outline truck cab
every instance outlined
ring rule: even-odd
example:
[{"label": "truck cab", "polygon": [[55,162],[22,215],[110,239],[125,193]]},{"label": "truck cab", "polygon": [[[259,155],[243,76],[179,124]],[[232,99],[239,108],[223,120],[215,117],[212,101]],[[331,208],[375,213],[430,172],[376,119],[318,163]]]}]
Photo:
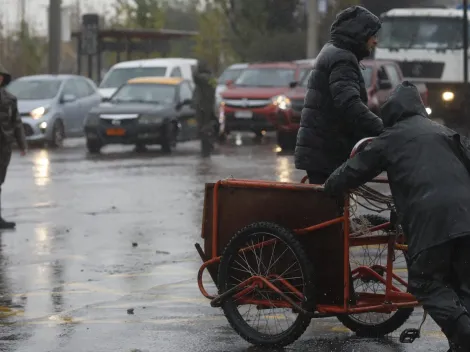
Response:
[{"label": "truck cab", "polygon": [[465,119],[465,108],[468,102],[464,95],[463,68],[463,37],[462,33],[463,21],[463,10],[455,8],[396,8],[385,13],[381,16],[382,28],[379,34],[379,42],[375,52],[376,59],[397,61],[405,79],[415,83],[425,84],[428,90],[430,106],[429,107],[432,112],[431,118],[450,126],[461,124]]}]

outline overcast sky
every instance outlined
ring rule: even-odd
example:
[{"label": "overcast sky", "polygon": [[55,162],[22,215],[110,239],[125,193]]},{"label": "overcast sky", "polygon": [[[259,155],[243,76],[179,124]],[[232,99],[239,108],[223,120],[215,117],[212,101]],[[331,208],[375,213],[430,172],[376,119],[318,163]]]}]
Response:
[{"label": "overcast sky", "polygon": [[[26,6],[26,10],[25,12],[28,22],[37,29],[44,33],[47,31],[47,7],[50,0],[25,0]],[[7,29],[17,28],[20,16],[21,0],[0,0],[0,7],[2,10],[0,13],[0,18]],[[105,12],[107,8],[109,9],[113,0],[78,0],[83,12],[92,11]],[[61,0],[64,7],[73,5],[77,3],[77,0]],[[8,9],[8,12],[3,10]]]}]

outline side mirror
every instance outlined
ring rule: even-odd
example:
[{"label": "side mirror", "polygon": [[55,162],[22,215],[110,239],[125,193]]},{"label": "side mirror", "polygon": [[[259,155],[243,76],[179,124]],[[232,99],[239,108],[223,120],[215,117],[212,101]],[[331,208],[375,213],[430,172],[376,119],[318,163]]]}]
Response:
[{"label": "side mirror", "polygon": [[297,81],[293,81],[289,83],[289,87],[292,88],[293,88],[297,87],[298,83]]},{"label": "side mirror", "polygon": [[379,80],[378,83],[378,89],[381,90],[388,90],[393,88],[392,83],[388,80]]},{"label": "side mirror", "polygon": [[75,101],[78,98],[75,95],[71,94],[66,94],[62,96],[62,101],[63,103],[67,103]]}]

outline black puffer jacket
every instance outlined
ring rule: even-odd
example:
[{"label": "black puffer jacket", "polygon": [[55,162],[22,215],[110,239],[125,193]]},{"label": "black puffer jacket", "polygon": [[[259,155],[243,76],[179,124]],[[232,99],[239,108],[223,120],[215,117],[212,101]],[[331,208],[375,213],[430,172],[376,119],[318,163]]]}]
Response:
[{"label": "black puffer jacket", "polygon": [[354,6],[342,11],[337,17],[331,28],[331,40],[322,49],[316,59],[308,84],[308,88],[302,113],[300,128],[298,132],[295,154],[295,164],[298,169],[313,171],[327,176],[346,160],[354,145],[361,137],[378,135],[382,129],[382,121],[367,108],[367,94],[363,77],[358,62],[369,55],[366,45],[367,40],[375,34],[381,27],[380,20],[365,8],[358,6]]},{"label": "black puffer jacket", "polygon": [[406,235],[410,254],[412,258],[424,250],[460,236],[470,235],[470,150],[464,146],[456,132],[434,122],[429,119],[416,87],[407,81],[396,88],[381,110],[381,115],[386,128],[382,134],[376,138],[361,152],[345,163],[330,176],[325,185],[325,191],[331,194],[340,194],[355,188],[369,181],[383,171],[387,172],[392,194],[400,222]]},{"label": "black puffer jacket", "polygon": [[27,150],[27,145],[22,120],[18,111],[17,98],[8,92],[5,88],[12,80],[11,75],[0,64],[0,75],[3,76],[3,80],[0,86],[0,148],[7,146],[11,146],[15,140],[21,150]]}]

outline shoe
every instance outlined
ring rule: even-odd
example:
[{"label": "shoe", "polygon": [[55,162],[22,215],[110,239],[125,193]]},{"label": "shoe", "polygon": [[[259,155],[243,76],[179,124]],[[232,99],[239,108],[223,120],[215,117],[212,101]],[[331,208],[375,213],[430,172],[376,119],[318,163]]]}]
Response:
[{"label": "shoe", "polygon": [[16,223],[15,222],[11,222],[7,221],[2,218],[0,218],[0,230],[3,229],[14,229],[16,227]]}]

